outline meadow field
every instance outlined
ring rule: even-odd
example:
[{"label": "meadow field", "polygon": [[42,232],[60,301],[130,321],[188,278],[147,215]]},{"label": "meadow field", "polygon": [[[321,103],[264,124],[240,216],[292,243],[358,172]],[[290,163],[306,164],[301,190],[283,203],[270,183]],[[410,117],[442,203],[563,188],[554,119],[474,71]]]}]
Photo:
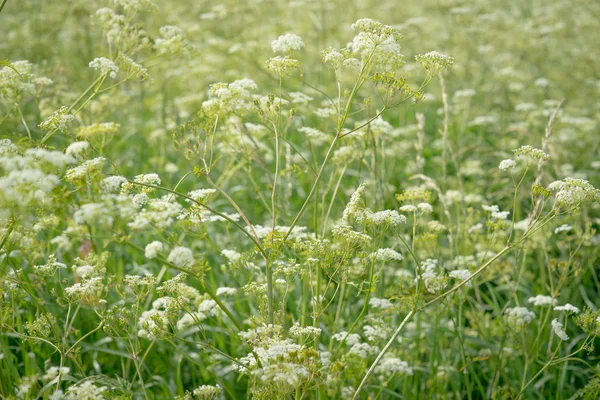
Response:
[{"label": "meadow field", "polygon": [[600,399],[600,73],[600,2],[596,0],[222,0],[218,2],[183,0],[0,0],[0,399],[88,400],[101,399],[260,399],[408,399],[578,399]]}]

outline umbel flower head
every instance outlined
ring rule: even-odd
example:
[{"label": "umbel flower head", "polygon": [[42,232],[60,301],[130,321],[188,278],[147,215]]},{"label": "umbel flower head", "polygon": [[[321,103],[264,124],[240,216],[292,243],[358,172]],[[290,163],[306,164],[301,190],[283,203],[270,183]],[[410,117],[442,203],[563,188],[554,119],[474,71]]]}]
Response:
[{"label": "umbel flower head", "polygon": [[112,135],[118,133],[121,125],[113,122],[106,122],[104,123],[96,123],[78,128],[77,133],[77,138],[88,138],[95,137],[101,135]]},{"label": "umbel flower head", "polygon": [[571,178],[565,178],[565,179],[553,182],[548,186],[548,190],[555,193],[555,205],[558,207],[576,207],[585,202],[600,202],[600,190],[593,187],[587,180]]},{"label": "umbel flower head", "polygon": [[428,72],[429,75],[434,76],[448,69],[452,66],[454,62],[454,58],[450,56],[442,54],[436,51],[432,51],[427,53],[415,56],[416,61],[420,63],[424,69]]},{"label": "umbel flower head", "polygon": [[343,65],[351,67],[356,61],[359,67],[363,63],[372,63],[372,67],[377,69],[394,70],[403,65],[403,57],[400,53],[400,46],[398,42],[403,38],[402,34],[395,28],[370,19],[360,19],[351,26],[358,33],[346,47],[351,51],[351,57],[344,60]]},{"label": "umbel flower head", "polygon": [[508,325],[515,329],[516,331],[520,331],[535,318],[535,314],[524,307],[513,307],[505,310],[505,315]]},{"label": "umbel flower head", "polygon": [[304,43],[301,37],[295,34],[288,33],[280,36],[275,40],[273,40],[271,44],[274,53],[283,53],[285,54],[300,50],[304,47]]},{"label": "umbel flower head", "polygon": [[46,86],[53,83],[50,79],[43,77],[36,77],[32,72],[33,64],[26,60],[16,61],[0,68],[0,98],[4,97],[13,101],[19,103],[23,97],[36,95],[36,86]]},{"label": "umbel flower head", "polygon": [[177,54],[181,53],[189,55],[191,46],[190,45],[185,38],[183,32],[179,27],[168,25],[160,28],[160,33],[162,38],[156,38],[154,45],[156,50],[160,55],[169,54]]},{"label": "umbel flower head", "polygon": [[49,117],[38,126],[44,131],[52,131],[56,129],[63,131],[67,130],[67,124],[75,119],[74,115],[69,114],[69,109],[65,106],[63,106],[57,110]]},{"label": "umbel flower head", "polygon": [[501,161],[498,168],[503,171],[506,171],[515,167],[516,167],[516,163],[514,160],[510,159],[506,159],[502,161]]},{"label": "umbel flower head", "polygon": [[352,26],[352,29],[357,31],[366,33],[369,37],[376,44],[392,40],[396,41],[401,40],[403,36],[396,28],[368,18],[358,19]]},{"label": "umbel flower head", "polygon": [[274,73],[280,76],[284,76],[293,70],[299,67],[300,63],[298,60],[290,58],[285,57],[277,56],[266,61],[265,68],[269,71]]},{"label": "umbel flower head", "polygon": [[518,149],[513,150],[513,152],[518,158],[523,158],[529,163],[537,161],[543,161],[547,160],[550,156],[543,151],[539,149],[533,147],[529,145],[524,145],[526,146],[522,146]]},{"label": "umbel flower head", "polygon": [[116,78],[117,73],[119,72],[119,68],[113,61],[105,57],[95,58],[95,59],[89,63],[89,67],[100,71],[101,75],[107,75],[112,78]]}]

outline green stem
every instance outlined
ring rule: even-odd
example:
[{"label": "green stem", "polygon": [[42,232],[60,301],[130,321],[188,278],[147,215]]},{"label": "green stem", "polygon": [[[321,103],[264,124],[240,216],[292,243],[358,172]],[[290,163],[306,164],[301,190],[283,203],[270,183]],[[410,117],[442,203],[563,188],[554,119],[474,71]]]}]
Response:
[{"label": "green stem", "polygon": [[29,140],[32,140],[31,132],[25,120],[20,107],[21,106],[17,106],[17,109],[22,123],[25,128],[28,135]]},{"label": "green stem", "polygon": [[267,291],[268,313],[268,318],[269,324],[274,324],[274,315],[273,292],[273,261],[269,260],[266,265],[267,285]]},{"label": "green stem", "polygon": [[[92,90],[95,88],[98,83],[104,80],[105,76],[101,75],[75,100],[69,108],[68,107],[67,113],[70,113],[75,106]],[[55,129],[49,132],[43,137],[40,143],[40,145],[42,145],[54,135],[58,130],[58,128]]]},{"label": "green stem", "polygon": [[0,242],[0,250],[2,249],[8,240],[9,237],[13,230],[16,223],[16,219],[12,218],[8,226],[7,230],[4,235],[1,241]]},{"label": "green stem", "polygon": [[325,169],[327,163],[332,154],[334,148],[340,136],[336,135],[333,140],[327,152],[324,160],[321,166],[310,191],[303,205],[298,213],[294,219],[288,231],[283,238],[283,243],[288,238],[294,228],[305,211],[311,199],[315,192],[317,186],[322,176]]}]

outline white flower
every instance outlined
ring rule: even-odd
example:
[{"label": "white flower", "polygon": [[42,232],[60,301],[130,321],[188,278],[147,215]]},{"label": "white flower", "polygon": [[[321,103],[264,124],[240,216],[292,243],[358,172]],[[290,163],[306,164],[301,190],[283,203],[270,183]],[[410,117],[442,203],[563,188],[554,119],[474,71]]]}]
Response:
[{"label": "white flower", "polygon": [[69,182],[75,184],[81,184],[85,183],[88,179],[92,179],[97,176],[101,178],[101,171],[104,164],[105,158],[101,157],[98,157],[91,160],[87,160],[82,164],[76,167],[72,168],[67,171],[65,175],[65,179]]},{"label": "white flower", "polygon": [[86,141],[77,141],[79,142],[75,142],[68,146],[66,150],[65,149],[65,154],[73,157],[78,158],[82,157],[89,148],[89,143]]},{"label": "white flower", "polygon": [[123,186],[123,190],[126,194],[135,189],[136,189],[142,192],[150,192],[155,190],[154,188],[143,185],[152,185],[156,186],[161,184],[161,180],[159,176],[155,173],[151,173],[149,174],[143,174],[135,176],[134,181],[136,183],[131,183],[129,182]]},{"label": "white flower", "polygon": [[65,400],[79,400],[83,399],[90,400],[100,400],[104,399],[103,393],[108,389],[105,387],[98,387],[93,384],[90,380],[87,380],[82,383],[69,387],[66,394]]},{"label": "white flower", "polygon": [[[154,225],[159,228],[163,229],[168,227],[174,223],[182,208],[180,204],[176,202],[174,198],[167,195],[159,199],[148,199],[146,193],[142,193],[136,196],[131,200],[136,201],[147,202],[146,208],[143,209],[128,225],[132,228],[138,230],[143,229],[151,225]],[[137,196],[143,196],[140,198]]]},{"label": "white flower", "polygon": [[576,314],[580,313],[580,309],[568,303],[562,306],[558,306],[554,307],[555,312],[556,311],[559,311],[572,312]]},{"label": "white flower", "polygon": [[[432,259],[427,259],[423,261],[421,267],[425,271],[420,275],[423,281],[426,289],[429,293],[435,294],[441,291],[446,287],[447,283],[447,279],[442,272],[438,273],[436,272],[438,260]],[[418,276],[417,278],[414,280],[418,280]]]},{"label": "white flower", "polygon": [[516,167],[516,163],[514,160],[510,159],[506,159],[502,161],[501,161],[498,168],[503,171],[507,171],[509,169]]},{"label": "white flower", "polygon": [[491,215],[492,218],[500,220],[506,220],[508,217],[510,213],[510,211],[502,211],[500,212],[493,212]]},{"label": "white flower", "polygon": [[285,75],[295,69],[299,67],[300,63],[298,60],[285,57],[277,56],[267,60],[265,63],[265,68],[269,71],[277,74],[281,76]]},{"label": "white flower", "polygon": [[[369,325],[365,325],[363,328],[364,334],[367,339],[372,342],[388,339],[392,331],[391,327],[380,323],[377,323],[373,326]],[[377,322],[381,321],[376,321]]]},{"label": "white flower", "polygon": [[548,190],[555,192],[556,206],[570,207],[577,206],[581,203],[587,201],[591,201],[596,202],[600,201],[600,190],[593,187],[588,181],[582,179],[566,178],[561,181],[555,181],[548,186]]},{"label": "white flower", "polygon": [[489,206],[484,205],[482,206],[483,210],[487,211],[491,213],[491,218],[501,220],[506,220],[508,217],[510,213],[509,211],[501,211],[499,210],[499,206],[495,205]]},{"label": "white flower", "polygon": [[424,213],[428,214],[433,212],[433,207],[428,203],[419,203],[417,206],[418,209],[423,213]]},{"label": "white flower", "polygon": [[154,241],[146,245],[145,250],[145,257],[149,259],[152,259],[157,257],[158,253],[162,252],[164,247],[163,243],[159,241]]},{"label": "white flower", "polygon": [[352,333],[353,334],[348,334],[348,332],[344,331],[332,335],[332,339],[338,341],[342,341],[345,337],[345,342],[348,346],[352,346],[360,342],[360,335]]},{"label": "white flower", "polygon": [[89,224],[87,225],[97,224],[103,226],[111,226],[115,218],[111,214],[111,209],[107,207],[105,203],[89,203],[81,205],[81,207],[73,213],[73,218],[76,224],[80,225]]},{"label": "white flower", "polygon": [[432,76],[437,75],[441,72],[446,70],[451,67],[454,61],[452,57],[440,53],[436,51],[432,51],[427,53],[420,55],[415,56],[416,61],[420,63],[425,70]]},{"label": "white flower", "polygon": [[112,122],[104,122],[100,123],[94,123],[90,125],[83,126],[77,129],[77,137],[81,139],[82,138],[89,138],[96,137],[102,135],[106,136],[118,134],[120,129],[120,124]]},{"label": "white flower", "polygon": [[379,364],[375,368],[374,372],[383,378],[388,378],[396,373],[403,374],[412,375],[413,371],[407,362],[403,361],[398,358],[388,357],[390,358],[383,358]]},{"label": "white flower", "polygon": [[168,257],[167,261],[179,267],[185,267],[190,266],[194,264],[194,259],[192,250],[186,247],[179,246],[174,248],[173,248]]},{"label": "white flower", "polygon": [[65,131],[67,127],[67,123],[72,121],[76,118],[71,114],[69,114],[69,109],[65,106],[63,106],[57,110],[49,117],[38,126],[44,131],[49,131],[58,130]]},{"label": "white flower", "polygon": [[371,355],[375,355],[375,354],[379,353],[379,348],[375,346],[370,345],[366,343],[355,343],[350,349],[348,353],[356,355],[361,358],[366,358]]},{"label": "white flower", "polygon": [[225,257],[231,262],[234,263],[240,260],[241,258],[241,254],[233,250],[225,249],[221,251],[221,254]]},{"label": "white flower", "polygon": [[200,397],[202,399],[211,399],[216,396],[220,394],[222,390],[220,386],[217,384],[216,386],[206,385],[202,385],[197,388],[193,390],[193,395],[196,396]]},{"label": "white flower", "polygon": [[482,209],[485,211],[492,212],[499,212],[499,206],[495,205],[489,206],[486,205],[482,205]]},{"label": "white flower", "polygon": [[299,323],[295,323],[290,329],[289,331],[290,335],[294,337],[311,336],[317,336],[321,333],[321,329],[316,327],[310,326],[300,327]]},{"label": "white flower", "polygon": [[536,161],[543,161],[547,160],[550,156],[540,149],[534,148],[532,146],[526,145],[512,151],[518,157],[524,158],[527,162]]},{"label": "white flower", "polygon": [[530,297],[528,300],[529,303],[531,303],[536,306],[552,305],[556,304],[557,300],[552,298],[551,296],[538,295],[534,297]]},{"label": "white flower", "polygon": [[63,400],[65,399],[63,391],[59,389],[59,390],[54,391],[48,398],[48,400]]},{"label": "white flower", "polygon": [[484,226],[481,222],[470,227],[468,231],[469,234],[474,233],[478,233],[483,231],[483,228]]},{"label": "white flower", "polygon": [[352,230],[352,228],[346,225],[338,225],[333,227],[332,232],[333,236],[337,238],[341,239],[352,245],[363,244],[369,243],[372,239],[369,235],[359,232]]},{"label": "white flower", "polygon": [[218,296],[232,296],[236,294],[237,293],[237,289],[236,288],[224,287],[219,287],[218,289],[217,287],[216,294]]},{"label": "white flower", "polygon": [[111,193],[116,193],[120,191],[123,184],[127,182],[126,178],[122,176],[115,175],[113,176],[109,176],[103,179],[102,184],[101,182],[102,187],[106,192]]},{"label": "white flower", "polygon": [[304,47],[304,43],[300,36],[293,34],[288,33],[280,36],[275,40],[273,40],[271,44],[274,53],[290,53],[294,51],[298,51]]},{"label": "white flower", "polygon": [[[199,202],[205,201],[209,196],[215,193],[216,193],[216,189],[198,189],[188,193],[188,196]],[[186,202],[191,202],[191,200],[187,199],[186,198]]]},{"label": "white flower", "polygon": [[393,307],[393,304],[389,301],[390,300],[373,297],[369,299],[369,305],[374,308],[386,309],[389,308]]},{"label": "white flower", "polygon": [[69,374],[70,370],[70,368],[66,367],[58,367],[54,366],[49,368],[48,368],[45,373],[41,378],[42,380],[47,381],[51,381],[56,378],[59,374],[62,376]]},{"label": "white flower", "polygon": [[403,212],[410,213],[415,212],[417,211],[417,207],[413,205],[404,205],[399,208],[400,211]]},{"label": "white flower", "polygon": [[330,65],[333,69],[339,69],[342,65],[345,59],[344,55],[340,52],[333,48],[329,48],[322,51],[321,56],[323,62]]},{"label": "white flower", "polygon": [[[460,269],[462,270],[455,270],[450,272],[449,275],[450,278],[454,278],[460,280],[460,281],[464,281],[470,278],[471,274],[469,270],[465,269]],[[472,286],[472,284],[470,280],[466,285],[468,286]]]},{"label": "white flower", "polygon": [[160,33],[163,37],[155,39],[155,48],[159,54],[173,54],[182,53],[186,54],[190,52],[190,46],[185,38],[182,30],[175,26],[168,25],[160,28]]},{"label": "white flower", "polygon": [[142,207],[148,203],[149,199],[148,195],[145,193],[140,193],[135,195],[131,198],[131,199],[133,206],[137,209],[141,208]]},{"label": "white flower", "polygon": [[369,210],[365,210],[361,216],[357,216],[357,221],[360,222],[364,221],[368,223],[372,224],[376,226],[385,225],[396,226],[406,223],[406,217],[400,214],[395,210],[387,210],[379,211],[374,213]]},{"label": "white flower", "polygon": [[94,278],[87,279],[82,282],[73,285],[69,287],[65,288],[65,294],[69,299],[74,300],[78,300],[86,302],[93,302],[98,300],[104,290],[104,286],[102,282],[102,277],[92,277]]},{"label": "white flower", "polygon": [[403,260],[403,256],[399,253],[392,249],[388,248],[381,248],[383,249],[379,249],[375,252],[370,255],[380,261],[389,261],[393,260],[397,261],[401,261]]},{"label": "white flower", "polygon": [[305,134],[308,138],[313,140],[318,143],[322,143],[328,140],[329,139],[327,135],[323,132],[317,129],[309,127],[302,127],[298,129],[298,131]]},{"label": "white flower", "polygon": [[520,331],[524,326],[528,324],[535,318],[535,314],[524,307],[516,307],[512,308],[505,309],[505,313],[508,324]]},{"label": "white flower", "polygon": [[554,319],[551,323],[552,328],[554,332],[561,340],[565,341],[569,339],[569,336],[568,336],[563,328],[563,324],[562,324],[557,320],[559,319]]},{"label": "white flower", "polygon": [[364,209],[362,197],[364,193],[365,189],[365,184],[362,182],[356,190],[352,195],[351,198],[343,212],[342,219],[350,223],[350,219],[359,215],[362,214],[363,209]]},{"label": "white flower", "polygon": [[129,11],[136,11],[147,10],[151,11],[159,8],[152,1],[148,0],[114,0],[114,3],[122,6],[124,10]]},{"label": "white flower", "polygon": [[95,59],[89,63],[89,67],[90,67],[96,70],[99,70],[102,75],[107,75],[111,77],[111,78],[115,78],[119,70],[115,63],[109,59],[104,57],[95,58]]},{"label": "white flower", "polygon": [[568,232],[572,230],[572,228],[570,225],[564,224],[555,229],[554,232],[556,234],[558,234],[562,232]]}]

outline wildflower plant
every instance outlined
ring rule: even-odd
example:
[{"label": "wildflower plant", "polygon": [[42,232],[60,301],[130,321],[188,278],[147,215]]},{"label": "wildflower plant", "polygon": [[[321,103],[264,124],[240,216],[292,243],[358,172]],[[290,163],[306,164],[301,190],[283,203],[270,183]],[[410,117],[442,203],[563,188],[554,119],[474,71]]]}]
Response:
[{"label": "wildflower plant", "polygon": [[[374,1],[317,3],[259,2],[248,8],[230,0],[210,5],[181,0],[165,6],[148,0],[123,0],[46,5],[32,17],[33,1],[0,4],[0,16],[8,33],[0,46],[10,60],[0,64],[0,397],[10,399],[255,399],[478,398],[596,398],[600,390],[595,350],[600,332],[597,229],[600,204],[596,101],[599,84],[589,72],[600,65],[591,57],[597,23],[587,5],[533,0],[527,19],[507,1],[463,7],[426,0],[396,11]],[[576,49],[562,31],[568,27],[580,41]],[[365,9],[376,19],[347,20]]]}]

